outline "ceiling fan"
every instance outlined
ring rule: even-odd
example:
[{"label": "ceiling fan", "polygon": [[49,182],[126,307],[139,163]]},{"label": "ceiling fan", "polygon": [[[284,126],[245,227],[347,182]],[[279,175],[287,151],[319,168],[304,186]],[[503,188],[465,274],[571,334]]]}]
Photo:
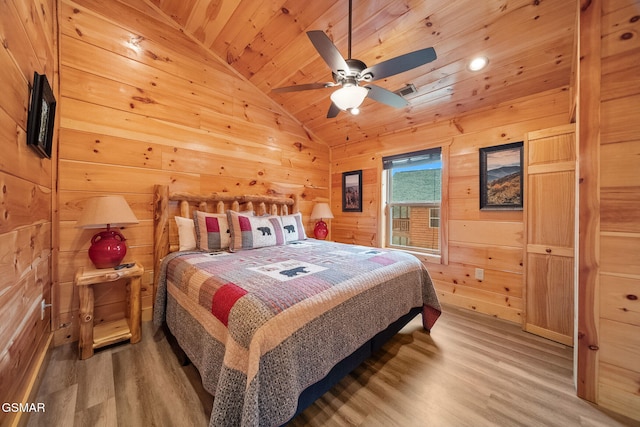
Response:
[{"label": "ceiling fan", "polygon": [[331,94],[332,102],[327,114],[327,118],[336,117],[340,111],[348,111],[354,114],[359,114],[359,107],[367,96],[376,101],[397,108],[401,108],[409,104],[405,98],[384,88],[368,83],[398,74],[428,63],[436,59],[435,50],[431,47],[409,53],[390,59],[369,67],[362,61],[351,58],[352,18],[352,0],[349,1],[348,59],[344,59],[336,47],[326,34],[321,30],[308,31],[307,35],[322,58],[332,70],[333,82],[303,84],[272,89],[272,92],[280,93],[318,89],[341,86]]}]

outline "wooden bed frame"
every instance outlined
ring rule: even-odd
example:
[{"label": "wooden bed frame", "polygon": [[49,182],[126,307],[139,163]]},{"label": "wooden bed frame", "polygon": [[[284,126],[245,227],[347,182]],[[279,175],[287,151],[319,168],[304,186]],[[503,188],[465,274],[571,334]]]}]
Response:
[{"label": "wooden bed frame", "polygon": [[[229,209],[237,211],[254,211],[256,215],[262,215],[267,213],[275,215],[285,215],[298,212],[297,196],[285,197],[262,195],[232,195],[228,193],[211,193],[203,195],[181,192],[169,192],[169,185],[154,185],[154,284],[158,283],[161,262],[166,255],[179,249],[177,226],[174,220],[175,215],[192,219],[194,209],[206,212],[224,213]],[[156,291],[154,286],[154,302]]]},{"label": "wooden bed frame", "polygon": [[[158,283],[163,258],[168,254],[179,250],[177,227],[173,219],[176,215],[190,218],[194,208],[202,211],[211,212],[214,205],[216,213],[224,213],[228,209],[239,211],[246,210],[254,210],[257,215],[267,213],[281,215],[298,212],[297,197],[280,197],[256,195],[244,195],[234,196],[227,193],[212,193],[205,195],[199,195],[188,193],[170,193],[167,185],[155,185],[154,190],[154,284]],[[324,394],[380,348],[412,319],[421,312],[421,308],[414,308],[364,344],[353,353],[340,362],[323,378],[303,391],[298,400],[298,408],[295,415],[300,413]],[[177,345],[169,329],[165,328],[167,336],[181,363],[189,362],[184,353]],[[157,287],[154,286],[154,304]]]}]

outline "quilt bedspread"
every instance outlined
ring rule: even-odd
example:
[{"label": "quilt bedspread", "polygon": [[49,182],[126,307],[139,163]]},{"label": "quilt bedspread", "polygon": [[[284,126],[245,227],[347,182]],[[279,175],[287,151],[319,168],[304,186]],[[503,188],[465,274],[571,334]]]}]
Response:
[{"label": "quilt bedspread", "polygon": [[423,326],[429,331],[440,313],[440,306],[428,272],[416,257],[403,252],[308,239],[283,246],[269,247],[234,253],[180,252],[168,255],[163,262],[154,310],[154,322],[158,327],[164,320],[201,374],[204,386],[214,397],[210,426],[271,426],[283,424],[295,413],[298,395],[308,386],[325,376],[334,365],[414,307],[423,307]]}]

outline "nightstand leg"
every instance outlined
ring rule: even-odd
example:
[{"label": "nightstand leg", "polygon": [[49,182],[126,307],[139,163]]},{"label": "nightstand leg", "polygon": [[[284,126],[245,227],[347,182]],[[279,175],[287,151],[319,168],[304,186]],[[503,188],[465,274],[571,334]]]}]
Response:
[{"label": "nightstand leg", "polygon": [[92,286],[79,286],[79,298],[80,306],[79,310],[80,324],[79,347],[80,359],[86,359],[92,357],[94,352],[93,345],[94,295]]},{"label": "nightstand leg", "polygon": [[141,277],[137,277],[131,279],[130,285],[129,312],[129,316],[131,337],[130,342],[135,344],[141,340]]}]

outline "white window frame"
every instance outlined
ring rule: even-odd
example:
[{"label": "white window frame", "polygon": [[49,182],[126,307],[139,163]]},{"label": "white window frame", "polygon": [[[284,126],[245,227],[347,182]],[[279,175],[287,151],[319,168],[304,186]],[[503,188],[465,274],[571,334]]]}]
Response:
[{"label": "white window frame", "polygon": [[[442,264],[448,264],[447,250],[447,238],[443,224],[443,217],[447,203],[445,197],[447,193],[443,187],[448,180],[445,165],[445,156],[448,157],[448,147],[438,147],[441,151],[442,170],[441,171],[441,200],[439,204],[425,203],[406,203],[407,206],[430,206],[440,208],[440,214],[438,219],[440,224],[439,231],[439,250],[430,250],[426,248],[400,245],[396,245],[391,242],[392,236],[391,228],[393,223],[393,219],[391,213],[392,206],[401,205],[400,203],[389,203],[390,197],[390,174],[388,170],[382,169],[382,208],[381,234],[384,247],[400,250],[414,254],[424,261],[429,262],[434,262]],[[432,216],[430,211],[429,226],[431,228]]]}]

